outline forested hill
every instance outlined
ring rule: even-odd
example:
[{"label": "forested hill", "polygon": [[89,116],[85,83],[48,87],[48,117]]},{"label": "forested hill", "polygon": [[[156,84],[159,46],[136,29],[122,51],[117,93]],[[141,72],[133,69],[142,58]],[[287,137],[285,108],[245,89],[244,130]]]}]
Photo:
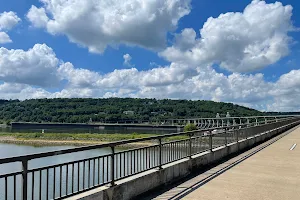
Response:
[{"label": "forested hill", "polygon": [[231,116],[241,116],[262,115],[263,113],[253,109],[228,103],[208,101],[174,100],[139,99],[127,98],[90,99],[85,99],[73,98],[71,99],[37,99],[21,101],[17,100],[0,100],[0,122],[5,123],[9,121],[38,122],[47,122],[88,123],[91,118],[93,122],[114,122],[128,120],[151,120],[176,118],[199,117],[215,117],[217,113],[220,113],[223,117],[228,111]]}]

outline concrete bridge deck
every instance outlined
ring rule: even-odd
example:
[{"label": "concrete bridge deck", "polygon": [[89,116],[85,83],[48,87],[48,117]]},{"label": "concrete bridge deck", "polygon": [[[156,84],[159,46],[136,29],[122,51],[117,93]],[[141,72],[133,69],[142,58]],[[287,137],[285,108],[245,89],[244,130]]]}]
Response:
[{"label": "concrete bridge deck", "polygon": [[300,199],[300,128],[299,126],[262,144],[209,170],[186,181],[170,187],[170,188],[155,192],[141,198],[141,199],[172,200],[178,199],[195,200],[199,199],[212,200],[218,200],[222,199],[239,200],[241,199],[246,200],[273,200]]}]

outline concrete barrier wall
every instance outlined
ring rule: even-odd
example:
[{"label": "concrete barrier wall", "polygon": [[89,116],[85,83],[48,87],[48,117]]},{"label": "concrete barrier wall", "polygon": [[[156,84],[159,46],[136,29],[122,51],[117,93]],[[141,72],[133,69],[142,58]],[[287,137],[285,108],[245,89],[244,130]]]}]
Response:
[{"label": "concrete barrier wall", "polygon": [[174,162],[170,164],[164,165],[162,169],[154,169],[128,178],[120,181],[117,181],[115,186],[111,187],[107,186],[102,187],[68,198],[69,200],[73,199],[90,200],[128,200],[150,190],[154,189],[160,186],[169,184],[187,176],[193,172],[193,171],[205,166],[219,162],[230,155],[238,153],[250,148],[288,130],[295,126],[300,124],[300,122],[295,122],[295,123],[263,133],[247,139],[241,140],[237,143],[227,144],[229,145],[217,148],[212,151],[205,152],[194,156]]}]

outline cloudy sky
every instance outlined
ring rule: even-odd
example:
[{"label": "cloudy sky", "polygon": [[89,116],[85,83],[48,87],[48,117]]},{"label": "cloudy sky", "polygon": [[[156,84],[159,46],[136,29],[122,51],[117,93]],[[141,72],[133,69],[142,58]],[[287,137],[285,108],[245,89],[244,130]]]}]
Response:
[{"label": "cloudy sky", "polygon": [[231,102],[261,110],[276,111],[300,111],[300,70],[299,66],[300,56],[300,1],[285,0],[278,2],[271,0],[264,1],[252,0],[134,0],[8,0],[0,3],[0,99],[17,99],[73,97],[135,97],[208,100]]}]

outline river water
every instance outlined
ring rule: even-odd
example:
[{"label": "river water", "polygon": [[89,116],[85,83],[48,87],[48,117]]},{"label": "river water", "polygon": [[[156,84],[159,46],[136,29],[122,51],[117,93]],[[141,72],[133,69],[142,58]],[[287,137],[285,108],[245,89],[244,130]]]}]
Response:
[{"label": "river water", "polygon": [[[98,149],[68,154],[49,157],[45,158],[35,159],[28,162],[28,168],[30,169],[58,164],[77,160],[82,159],[94,157],[103,155],[111,153],[110,149],[102,149]],[[43,152],[73,148],[72,146],[45,146],[39,147],[23,145],[9,144],[0,144],[0,158],[4,158],[24,155]],[[21,162],[16,162],[18,163],[14,163],[4,164],[0,165],[0,175],[20,171],[21,169]],[[13,181],[11,177],[8,181],[8,190],[9,192],[8,199],[13,199],[12,191],[13,185]],[[4,200],[4,177],[0,181],[0,200]],[[17,186],[17,191],[21,191],[21,177],[20,175],[16,177]],[[19,199],[21,198],[21,194],[18,192],[16,197]],[[31,185],[31,176],[29,176],[29,185]],[[49,178],[51,179],[54,175],[50,173]],[[38,198],[38,193],[35,193],[35,199]],[[46,199],[44,193],[42,199]],[[51,190],[52,186],[51,184],[49,189]],[[31,192],[29,196],[31,200]],[[43,194],[44,192],[44,187],[43,189]],[[29,191],[31,190],[29,187]]]},{"label": "river water", "polygon": [[[83,159],[93,157],[109,154],[111,152],[110,149],[102,148],[103,149],[98,149],[68,154],[49,157],[52,159],[46,158],[42,158],[33,160],[29,162],[29,168],[35,168],[43,166],[51,165]],[[0,158],[14,157],[23,155],[39,153],[58,150],[66,149],[70,148],[74,148],[74,146],[31,146],[27,145],[5,144],[0,144]],[[14,164],[10,165],[11,164],[0,165],[0,174],[8,173],[17,171],[21,170],[21,164],[19,165]]]}]

